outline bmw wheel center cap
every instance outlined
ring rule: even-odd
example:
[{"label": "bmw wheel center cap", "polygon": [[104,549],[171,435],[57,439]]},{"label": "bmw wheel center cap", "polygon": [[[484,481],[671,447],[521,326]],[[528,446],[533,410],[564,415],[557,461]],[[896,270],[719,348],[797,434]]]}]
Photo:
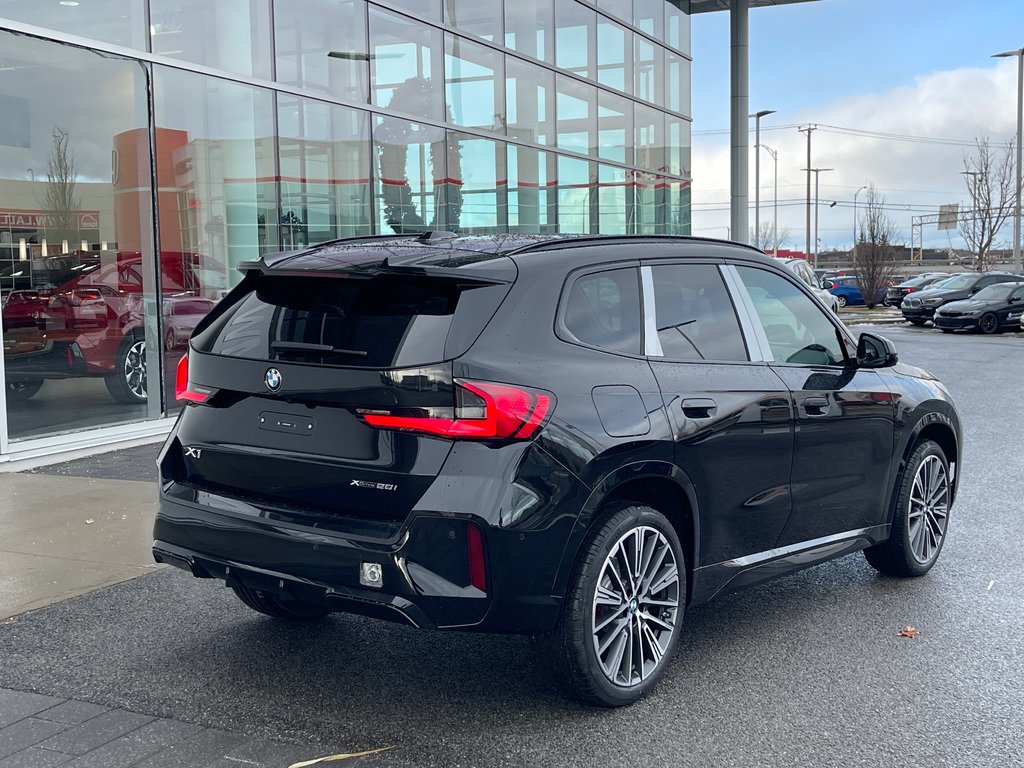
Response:
[{"label": "bmw wheel center cap", "polygon": [[283,382],[283,378],[279,370],[275,368],[270,368],[266,371],[265,378],[265,384],[269,391],[273,392],[277,392],[280,388]]}]

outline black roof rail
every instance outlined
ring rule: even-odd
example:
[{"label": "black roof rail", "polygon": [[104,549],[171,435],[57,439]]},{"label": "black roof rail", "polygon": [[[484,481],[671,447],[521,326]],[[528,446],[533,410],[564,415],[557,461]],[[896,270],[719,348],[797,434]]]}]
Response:
[{"label": "black roof rail", "polygon": [[728,245],[737,246],[749,249],[757,253],[762,254],[760,250],[753,246],[720,239],[679,235],[651,234],[621,235],[613,235],[556,236],[551,239],[525,245],[505,253],[509,256],[540,251],[579,247],[600,243],[611,243],[618,242],[626,244],[639,240],[657,241],[699,242],[720,245]]}]

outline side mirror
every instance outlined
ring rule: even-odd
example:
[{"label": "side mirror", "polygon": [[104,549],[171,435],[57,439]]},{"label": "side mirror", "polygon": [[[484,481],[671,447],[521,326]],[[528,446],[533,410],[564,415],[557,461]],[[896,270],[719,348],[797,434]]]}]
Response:
[{"label": "side mirror", "polygon": [[822,280],[821,287],[826,290],[831,290],[835,287],[835,283],[830,280]]},{"label": "side mirror", "polygon": [[886,338],[865,332],[859,336],[857,351],[857,363],[859,367],[868,368],[882,368],[894,366],[898,361],[898,354],[893,343]]}]

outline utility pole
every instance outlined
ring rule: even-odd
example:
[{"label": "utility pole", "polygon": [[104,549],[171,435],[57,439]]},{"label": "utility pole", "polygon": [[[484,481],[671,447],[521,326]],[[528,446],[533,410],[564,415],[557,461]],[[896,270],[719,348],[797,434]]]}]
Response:
[{"label": "utility pole", "polygon": [[755,244],[759,248],[760,242],[759,213],[760,191],[759,153],[760,149],[760,119],[764,116],[775,113],[775,110],[761,110],[748,116],[755,118]]},{"label": "utility pole", "polygon": [[1018,274],[1021,270],[1021,202],[1022,180],[1022,141],[1024,141],[1024,47],[1014,51],[1008,51],[992,55],[997,58],[1014,57],[1018,59],[1017,131],[1016,146],[1016,173],[1014,230],[1013,251],[1013,272]]},{"label": "utility pole", "polygon": [[811,247],[811,142],[812,132],[818,127],[814,124],[810,124],[805,128],[800,128],[799,132],[807,134],[807,163],[806,168],[807,172],[806,181],[806,248],[805,253],[807,258],[810,259]]},{"label": "utility pole", "polygon": [[773,256],[778,257],[778,202],[777,191],[778,187],[777,164],[778,152],[767,145],[764,145],[764,149],[769,153],[773,160],[774,166],[774,182],[773,205]]},{"label": "utility pole", "polygon": [[[817,266],[818,229],[818,181],[820,172],[832,171],[834,168],[809,168],[802,169],[815,174],[814,216],[814,259],[812,265]],[[807,256],[810,257],[810,251]]]},{"label": "utility pole", "polygon": [[853,204],[853,238],[851,252],[851,257],[855,257],[856,246],[858,241],[857,234],[857,227],[858,223],[857,214],[857,199],[860,192],[868,188],[867,185],[863,185],[854,193]]}]

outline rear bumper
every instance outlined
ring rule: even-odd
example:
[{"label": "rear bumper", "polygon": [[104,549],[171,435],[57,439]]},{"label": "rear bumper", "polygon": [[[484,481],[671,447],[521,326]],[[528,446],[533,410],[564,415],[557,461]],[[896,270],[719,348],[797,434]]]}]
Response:
[{"label": "rear bumper", "polygon": [[[245,586],[274,594],[283,600],[293,599],[324,606],[330,610],[393,620],[428,629],[456,628],[505,633],[537,634],[551,630],[557,619],[561,601],[550,594],[550,584],[535,578],[531,565],[565,532],[555,528],[527,533],[496,528],[471,515],[416,514],[382,538],[369,528],[361,535],[288,522],[285,516],[238,501],[168,483],[162,490],[154,531],[154,560],[179,567],[200,578],[215,578],[231,586]],[[475,524],[482,534],[485,565],[485,589],[472,586],[468,567],[467,528]],[[381,589],[360,584],[361,563],[378,563],[383,574]]]}]

